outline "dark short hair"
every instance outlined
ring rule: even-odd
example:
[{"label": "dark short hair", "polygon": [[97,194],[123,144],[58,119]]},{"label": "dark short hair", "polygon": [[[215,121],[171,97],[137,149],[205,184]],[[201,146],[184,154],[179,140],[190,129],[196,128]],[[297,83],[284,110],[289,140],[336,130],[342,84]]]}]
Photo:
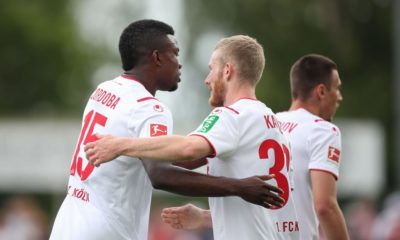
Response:
[{"label": "dark short hair", "polygon": [[337,66],[335,62],[328,58],[324,56],[316,54],[310,54],[302,57],[294,63],[292,67],[290,72],[291,90],[292,98],[295,99],[306,100],[310,95],[313,89],[318,85],[322,83],[326,86],[329,91],[331,85],[332,79],[332,71],[337,70]]},{"label": "dark short hair", "polygon": [[122,68],[126,71],[131,69],[138,65],[143,59],[155,49],[162,48],[161,43],[162,37],[169,35],[174,35],[174,29],[169,25],[160,21],[154,20],[145,19],[134,22],[127,26],[123,31],[120,37],[119,46],[119,50],[122,63]]}]

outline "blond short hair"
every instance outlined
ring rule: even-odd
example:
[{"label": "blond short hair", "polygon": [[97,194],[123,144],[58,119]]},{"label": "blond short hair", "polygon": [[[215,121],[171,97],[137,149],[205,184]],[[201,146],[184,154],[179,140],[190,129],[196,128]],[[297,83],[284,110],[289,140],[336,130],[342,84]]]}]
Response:
[{"label": "blond short hair", "polygon": [[221,51],[221,58],[220,60],[222,65],[226,64],[230,60],[237,64],[238,70],[237,68],[238,74],[242,81],[248,81],[250,84],[255,85],[259,82],[263,72],[265,64],[265,60],[263,47],[258,43],[256,39],[243,35],[237,35],[221,39],[217,44],[214,51],[219,50]]}]

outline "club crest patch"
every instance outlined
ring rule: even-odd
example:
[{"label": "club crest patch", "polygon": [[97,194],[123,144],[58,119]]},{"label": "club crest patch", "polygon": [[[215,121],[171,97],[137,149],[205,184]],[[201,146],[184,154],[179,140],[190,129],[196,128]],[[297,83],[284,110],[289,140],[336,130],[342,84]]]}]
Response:
[{"label": "club crest patch", "polygon": [[222,109],[218,108],[217,108],[214,110],[213,111],[214,114],[218,114],[222,112]]},{"label": "club crest patch", "polygon": [[159,112],[163,112],[164,110],[162,106],[157,104],[158,105],[154,105],[153,108],[155,111]]}]

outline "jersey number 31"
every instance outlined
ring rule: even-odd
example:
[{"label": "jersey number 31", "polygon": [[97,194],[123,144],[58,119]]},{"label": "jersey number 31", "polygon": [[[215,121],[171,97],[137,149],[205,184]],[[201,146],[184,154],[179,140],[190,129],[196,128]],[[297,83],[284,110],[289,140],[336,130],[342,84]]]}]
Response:
[{"label": "jersey number 31", "polygon": [[[269,170],[269,174],[274,174],[278,187],[282,189],[284,193],[278,196],[282,197],[285,201],[284,205],[286,205],[289,195],[290,190],[289,187],[289,182],[287,176],[281,172],[287,172],[289,175],[289,169],[290,159],[289,150],[284,144],[280,145],[276,140],[269,139],[262,142],[262,143],[259,149],[259,155],[260,159],[269,159],[268,154],[269,150],[273,150],[275,158],[274,164]],[[277,209],[277,207],[272,207],[272,209]],[[286,164],[286,170],[284,168]]]}]

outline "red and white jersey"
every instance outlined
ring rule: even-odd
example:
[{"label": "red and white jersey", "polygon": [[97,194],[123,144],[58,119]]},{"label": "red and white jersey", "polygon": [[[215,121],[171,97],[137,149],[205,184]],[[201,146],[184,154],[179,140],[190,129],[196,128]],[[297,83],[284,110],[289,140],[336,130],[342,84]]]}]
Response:
[{"label": "red and white jersey", "polygon": [[169,110],[146,90],[143,85],[127,76],[123,75],[114,79],[100,84],[90,97],[84,112],[81,132],[72,161],[67,195],[57,215],[53,228],[50,239],[55,240],[63,239],[106,240],[114,239],[135,240],[147,240],[152,187],[141,160],[123,156],[116,159],[99,167],[94,167],[88,163],[83,148],[85,143],[95,140],[95,133],[126,137],[149,137],[170,134],[172,130],[172,116]]},{"label": "red and white jersey", "polygon": [[318,229],[319,223],[313,205],[313,201],[310,177],[310,171],[322,171],[331,174],[337,179],[339,174],[340,157],[341,149],[341,135],[338,127],[331,123],[320,118],[301,108],[294,111],[284,112],[277,114],[281,129],[287,137],[291,146],[292,160],[294,171],[293,176],[296,188],[294,195],[294,199],[296,204],[298,213],[302,239],[319,239],[319,234]]},{"label": "red and white jersey", "polygon": [[267,209],[257,205],[249,203],[238,197],[209,197],[210,208],[212,213],[214,238],[220,240],[238,240],[249,239],[253,240],[276,239],[299,239],[299,228],[295,208],[292,197],[292,188],[289,173],[290,155],[286,139],[279,129],[278,123],[273,112],[261,102],[253,99],[243,98],[228,107],[221,107],[215,108],[198,128],[190,135],[197,135],[205,138],[214,149],[215,157],[209,160],[209,174],[216,176],[222,176],[234,178],[244,178],[256,175],[276,174],[276,178],[268,181],[270,184],[281,187],[285,192],[282,196],[286,201],[285,206],[279,209]]}]

